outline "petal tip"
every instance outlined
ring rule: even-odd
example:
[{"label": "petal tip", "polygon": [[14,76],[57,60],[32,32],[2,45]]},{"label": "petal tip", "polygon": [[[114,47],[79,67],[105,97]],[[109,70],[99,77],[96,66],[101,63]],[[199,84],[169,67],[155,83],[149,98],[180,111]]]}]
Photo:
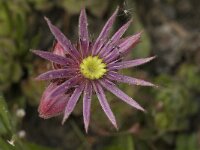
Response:
[{"label": "petal tip", "polygon": [[62,126],[64,124],[69,117],[70,113],[65,113],[62,121]]},{"label": "petal tip", "polygon": [[117,6],[112,16],[116,16],[119,10],[119,6]]},{"label": "petal tip", "polygon": [[33,79],[37,81],[41,80],[39,76],[38,76]]},{"label": "petal tip", "polygon": [[154,85],[154,87],[159,89],[162,88],[158,85]]},{"label": "petal tip", "polygon": [[61,124],[64,125],[65,121],[66,123],[67,117],[64,116],[63,120],[62,120]]},{"label": "petal tip", "polygon": [[115,121],[115,125],[114,123],[113,125],[118,132],[119,128],[116,122]]},{"label": "petal tip", "polygon": [[119,12],[117,11],[119,11],[119,6],[117,6],[115,11]]},{"label": "petal tip", "polygon": [[45,15],[44,17],[45,21],[50,22],[49,17],[48,19]]},{"label": "petal tip", "polygon": [[50,19],[46,17],[44,17],[44,18],[48,25],[51,30],[52,25]]},{"label": "petal tip", "polygon": [[81,13],[85,13],[86,12],[86,8],[84,7],[81,8]]},{"label": "petal tip", "polygon": [[85,132],[88,133],[88,127],[89,126],[85,127]]},{"label": "petal tip", "polygon": [[129,25],[133,22],[133,18],[132,18],[126,23]]},{"label": "petal tip", "polygon": [[44,78],[43,74],[40,75],[34,78],[34,80],[39,81],[45,80],[45,76]]},{"label": "petal tip", "polygon": [[37,52],[37,50],[31,49],[30,48],[30,52],[34,53],[35,55]]},{"label": "petal tip", "polygon": [[157,58],[157,55],[150,57],[150,60],[148,61],[150,61]]},{"label": "petal tip", "polygon": [[141,31],[137,33],[137,34],[141,36],[142,33],[143,35],[144,31],[145,30],[141,30]]},{"label": "petal tip", "polygon": [[148,82],[146,83],[148,83],[147,86],[153,87],[157,88],[158,86],[152,83]]},{"label": "petal tip", "polygon": [[138,40],[140,39],[142,34],[143,34],[143,31],[141,31],[137,33],[136,34],[135,36],[139,39]]},{"label": "petal tip", "polygon": [[37,55],[40,55],[46,51],[38,50],[30,49],[31,52]]},{"label": "petal tip", "polygon": [[84,126],[86,133],[88,133],[89,123],[89,122],[84,121]]},{"label": "petal tip", "polygon": [[137,109],[143,111],[141,112],[147,113],[147,111],[143,108],[140,106],[138,107],[137,108]]}]

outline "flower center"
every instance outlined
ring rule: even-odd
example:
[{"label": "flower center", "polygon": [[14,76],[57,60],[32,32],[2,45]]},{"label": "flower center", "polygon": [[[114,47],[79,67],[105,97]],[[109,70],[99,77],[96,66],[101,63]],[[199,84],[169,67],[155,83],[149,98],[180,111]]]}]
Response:
[{"label": "flower center", "polygon": [[102,77],[107,71],[106,68],[106,64],[102,62],[104,61],[97,56],[88,56],[87,58],[83,59],[82,63],[80,65],[80,71],[85,78],[92,79],[92,80],[94,79],[98,79]]}]

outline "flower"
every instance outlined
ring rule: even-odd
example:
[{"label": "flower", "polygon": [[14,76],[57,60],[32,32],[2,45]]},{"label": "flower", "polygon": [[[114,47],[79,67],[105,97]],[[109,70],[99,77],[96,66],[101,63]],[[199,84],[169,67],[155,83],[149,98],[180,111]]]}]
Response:
[{"label": "flower", "polygon": [[123,56],[127,54],[140,40],[141,32],[126,38],[121,38],[131,23],[131,20],[124,24],[109,40],[109,33],[117,16],[118,8],[116,10],[106,23],[96,41],[91,42],[89,38],[87,18],[85,10],[82,8],[79,19],[79,40],[77,45],[73,45],[70,41],[56,26],[52,25],[49,19],[45,18],[49,27],[57,42],[53,48],[53,52],[49,52],[38,50],[33,50],[32,52],[39,56],[52,62],[53,69],[40,75],[35,79],[40,80],[50,80],[50,84],[45,90],[40,102],[39,111],[40,117],[47,118],[59,115],[63,113],[64,115],[62,123],[64,123],[72,112],[81,95],[83,94],[83,114],[85,130],[88,131],[90,117],[91,96],[95,93],[104,112],[116,129],[117,125],[115,117],[107,101],[106,96],[104,91],[105,89],[112,93],[126,103],[140,110],[144,111],[144,109],[134,100],[118,88],[115,84],[117,82],[121,82],[135,85],[150,86],[154,86],[152,83],[120,74],[118,70],[138,66],[148,62],[156,57],[152,57],[132,60],[124,61]]}]

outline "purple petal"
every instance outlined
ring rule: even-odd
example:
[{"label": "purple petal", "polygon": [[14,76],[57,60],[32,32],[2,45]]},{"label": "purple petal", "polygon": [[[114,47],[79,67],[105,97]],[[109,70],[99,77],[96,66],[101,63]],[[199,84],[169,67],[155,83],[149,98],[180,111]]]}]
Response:
[{"label": "purple petal", "polygon": [[65,109],[64,116],[62,123],[63,125],[64,123],[69,116],[72,112],[79,98],[82,93],[84,88],[84,84],[82,84],[78,87],[77,87],[71,96],[69,100]]},{"label": "purple petal", "polygon": [[85,9],[82,9],[80,14],[79,21],[79,37],[81,48],[82,55],[85,56],[85,54],[87,54],[88,49],[89,45],[89,41],[88,28],[87,16],[86,15]]},{"label": "purple petal", "polygon": [[46,20],[49,27],[52,33],[55,37],[56,39],[61,45],[65,51],[75,58],[79,56],[79,53],[78,52],[67,38],[57,27],[52,24],[51,23],[49,19],[45,17],[45,21]]},{"label": "purple petal", "polygon": [[56,70],[52,70],[44,73],[40,75],[35,79],[38,80],[49,80],[61,78],[67,78],[73,76],[69,73],[73,72],[71,70],[73,69],[58,69]]},{"label": "purple petal", "polygon": [[32,50],[33,53],[45,59],[53,62],[59,64],[63,65],[70,64],[68,63],[72,60],[68,58],[67,58],[54,54],[50,52],[43,51],[37,50]]},{"label": "purple petal", "polygon": [[56,116],[64,112],[64,109],[69,98],[69,95],[67,94],[60,95],[54,98],[49,98],[49,95],[52,91],[57,86],[56,83],[51,83],[46,89],[44,92],[40,102],[39,109],[38,107],[39,116],[45,119]]},{"label": "purple petal", "polygon": [[111,41],[114,43],[116,43],[122,36],[126,31],[131,23],[132,21],[132,19],[130,20],[125,24],[112,36]]},{"label": "purple petal", "polygon": [[74,86],[75,86],[78,81],[78,77],[76,76],[74,77],[73,77],[70,79],[64,82],[60,85],[57,86],[52,92],[49,96],[51,97],[55,97],[68,91],[68,89]]},{"label": "purple petal", "polygon": [[146,58],[131,60],[127,61],[117,62],[112,64],[108,64],[108,68],[111,70],[120,69],[128,68],[138,66],[146,63],[154,59],[155,58],[157,57],[155,56]]},{"label": "purple petal", "polygon": [[125,32],[128,28],[130,24],[132,21],[131,19],[130,21],[129,21],[125,24],[116,32],[105,46],[100,52],[99,55],[103,55],[101,56],[104,57],[112,50],[113,46],[114,45],[115,45]]},{"label": "purple petal", "polygon": [[139,42],[142,32],[140,32],[136,34],[127,39],[119,45],[120,49],[119,50],[120,53],[125,53],[131,48],[132,48]]},{"label": "purple petal", "polygon": [[[121,38],[118,42],[117,44],[119,45],[131,37],[131,36],[126,36],[128,37]],[[133,36],[135,35],[131,35]]]},{"label": "purple petal", "polygon": [[92,88],[90,84],[90,83],[87,82],[84,90],[83,97],[83,115],[85,128],[86,132],[88,132],[88,128],[90,120],[90,110],[91,104],[92,92]]},{"label": "purple petal", "polygon": [[101,84],[100,86],[97,82],[93,84],[94,89],[99,100],[101,106],[103,110],[107,116],[108,118],[116,129],[118,128],[117,125],[115,117],[108,103],[104,92],[101,86]]},{"label": "purple petal", "polygon": [[116,47],[111,53],[104,58],[106,63],[110,62],[119,56],[119,55],[127,53],[131,48],[135,47],[135,45],[139,42],[141,34],[141,32],[137,34],[130,37],[125,40],[120,44],[117,46]]},{"label": "purple petal", "polygon": [[96,53],[97,55],[99,51],[102,46],[103,46],[107,39],[109,35],[110,31],[113,26],[113,24],[117,15],[118,11],[119,8],[117,8],[113,14],[106,23],[103,28],[99,36],[94,44],[93,48],[92,49],[92,54],[96,55]]},{"label": "purple petal", "polygon": [[147,86],[155,86],[155,85],[149,82],[142,80],[127,76],[121,75],[115,72],[110,72],[108,76],[107,77],[111,80],[112,80],[125,83],[136,85]]},{"label": "purple petal", "polygon": [[132,106],[133,107],[134,107],[140,110],[145,111],[138,103],[122,91],[118,88],[117,87],[115,84],[107,80],[103,80],[99,82],[101,83],[101,85],[109,91],[119,98],[123,101]]}]

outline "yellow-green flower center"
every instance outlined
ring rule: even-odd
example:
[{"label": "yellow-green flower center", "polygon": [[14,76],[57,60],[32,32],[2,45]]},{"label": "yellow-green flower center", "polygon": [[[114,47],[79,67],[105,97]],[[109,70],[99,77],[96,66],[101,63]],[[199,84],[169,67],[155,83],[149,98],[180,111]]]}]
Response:
[{"label": "yellow-green flower center", "polygon": [[88,56],[87,58],[83,59],[82,63],[80,65],[80,71],[84,77],[92,80],[94,79],[98,79],[102,77],[107,71],[106,68],[106,64],[102,62],[104,61],[97,56]]}]

